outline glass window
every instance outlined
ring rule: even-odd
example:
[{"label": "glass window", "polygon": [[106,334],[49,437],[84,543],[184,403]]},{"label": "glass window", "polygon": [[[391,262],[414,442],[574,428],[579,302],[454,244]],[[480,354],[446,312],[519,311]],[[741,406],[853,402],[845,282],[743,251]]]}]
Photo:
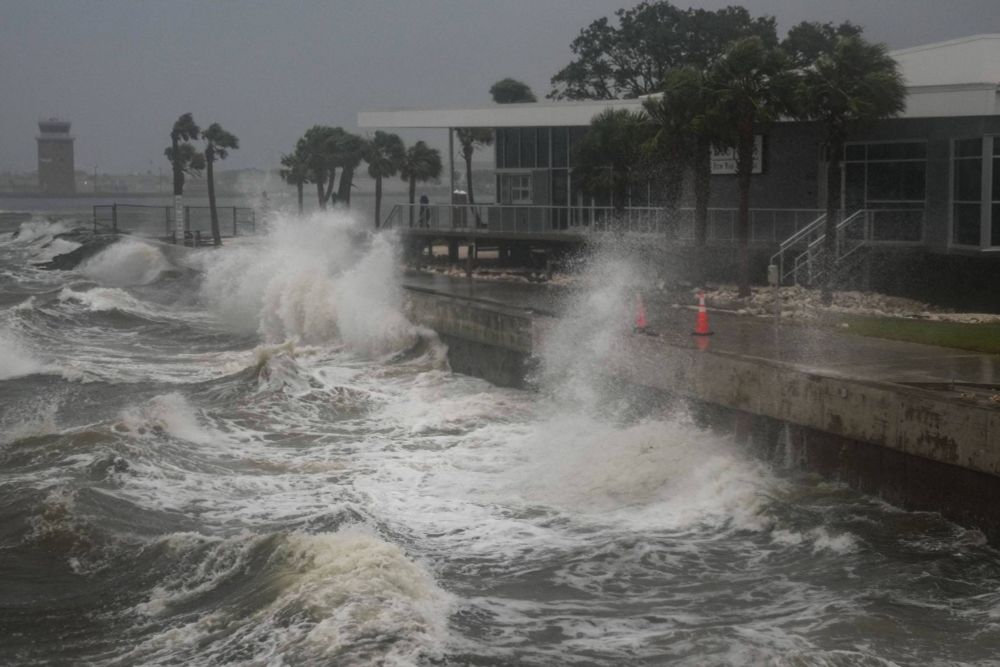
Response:
[{"label": "glass window", "polygon": [[517,168],[520,164],[519,154],[520,144],[520,134],[518,128],[506,128],[504,168]]},{"label": "glass window", "polygon": [[506,167],[505,156],[506,130],[503,127],[496,130],[495,145],[495,161],[496,167],[501,169]]},{"label": "glass window", "polygon": [[991,246],[1000,246],[1000,203],[993,202],[992,207],[992,213],[990,243]]},{"label": "glass window", "polygon": [[568,205],[568,171],[564,169],[557,169],[552,171],[552,204],[556,206],[564,206]]},{"label": "glass window", "polygon": [[980,157],[982,154],[982,140],[978,138],[973,139],[957,140],[954,143],[954,157]]},{"label": "glass window", "polygon": [[564,167],[568,167],[568,128],[564,127],[556,127],[552,129],[552,166],[556,168]]},{"label": "glass window", "polygon": [[845,205],[850,209],[864,208],[865,202],[865,176],[866,166],[862,161],[861,163],[849,163],[845,165],[846,176],[845,179]]},{"label": "glass window", "polygon": [[890,143],[868,144],[868,161],[881,160],[891,160],[924,159],[926,156],[926,144],[922,142],[900,142],[896,143]]},{"label": "glass window", "polygon": [[953,240],[955,244],[980,246],[980,235],[981,203],[955,203],[953,207]]},{"label": "glass window", "polygon": [[872,202],[880,201],[885,202],[924,201],[925,195],[925,162],[870,162],[867,167],[868,171],[867,182],[867,201]]},{"label": "glass window", "polygon": [[845,152],[845,159],[849,161],[863,161],[865,158],[866,150],[866,146],[862,144],[863,145],[847,145]]},{"label": "glass window", "polygon": [[525,174],[515,174],[510,176],[510,195],[511,203],[517,204],[522,203],[531,203],[531,175]]},{"label": "glass window", "polygon": [[549,128],[537,128],[536,165],[543,168],[549,166],[549,148],[550,132]]},{"label": "glass window", "polygon": [[982,181],[982,161],[979,157],[972,159],[955,159],[954,164],[954,201],[972,201],[977,202],[981,199]]},{"label": "glass window", "polygon": [[531,203],[531,174],[501,174],[499,180],[500,202],[506,204],[526,204]]},{"label": "glass window", "polygon": [[535,168],[535,149],[536,133],[534,128],[521,128],[520,135],[521,148],[520,151],[520,162],[518,166],[521,168]]}]

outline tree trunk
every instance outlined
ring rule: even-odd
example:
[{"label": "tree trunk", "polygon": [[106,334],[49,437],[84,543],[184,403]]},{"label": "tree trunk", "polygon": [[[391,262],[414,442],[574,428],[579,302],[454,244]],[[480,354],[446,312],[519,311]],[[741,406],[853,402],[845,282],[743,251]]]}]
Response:
[{"label": "tree trunk", "polygon": [[737,225],[737,236],[739,247],[739,287],[738,296],[743,297],[751,296],[750,283],[749,237],[750,228],[749,211],[749,200],[753,163],[754,137],[752,120],[741,122],[737,150],[737,177],[739,192],[739,199]]},{"label": "tree trunk", "polygon": [[174,197],[174,243],[184,245],[184,239],[183,208],[182,202],[183,180],[183,174],[178,157],[179,145],[178,139],[172,132],[171,136],[172,148],[173,193]]},{"label": "tree trunk", "polygon": [[337,199],[338,203],[342,203],[349,208],[350,204],[350,199],[353,180],[354,167],[344,167],[341,171],[339,186],[337,192]]},{"label": "tree trunk", "polygon": [[211,231],[214,245],[221,246],[222,243],[219,222],[217,213],[214,183],[214,172],[213,168],[214,162],[214,156],[208,151],[206,151],[207,182],[210,208],[211,226]]},{"label": "tree trunk", "polygon": [[335,168],[330,171],[329,178],[325,192],[323,196],[323,205],[324,211],[327,203],[331,200],[331,196],[333,192],[336,175],[336,170]]},{"label": "tree trunk", "polygon": [[704,286],[708,276],[707,263],[708,212],[711,184],[711,142],[704,138],[698,138],[693,164],[695,207],[694,216],[695,256],[696,267],[694,278],[698,285]]},{"label": "tree trunk", "polygon": [[381,224],[381,219],[380,215],[381,209],[382,187],[382,177],[380,173],[376,178],[375,189],[375,229],[378,230]]},{"label": "tree trunk", "polygon": [[475,206],[472,177],[472,158],[473,154],[471,150],[467,151],[462,150],[466,166],[466,176],[468,192],[468,200],[469,208],[473,215],[477,227],[482,227],[483,225],[481,218]]},{"label": "tree trunk", "polygon": [[415,175],[411,175],[409,181],[409,226],[413,228],[414,218],[415,193],[416,183],[416,179]]},{"label": "tree trunk", "polygon": [[318,203],[320,210],[326,210],[326,201],[324,198],[324,184],[322,180],[318,180],[316,184]]},{"label": "tree trunk", "polygon": [[694,223],[695,245],[702,248],[707,244],[708,228],[708,209],[710,193],[711,175],[711,145],[708,140],[699,138],[697,144],[695,157],[693,165],[694,177],[694,188],[695,202]]},{"label": "tree trunk", "polygon": [[843,149],[843,142],[834,138],[827,145],[827,187],[824,249],[823,258],[824,278],[822,287],[821,300],[823,304],[828,305],[832,303],[835,277],[836,259],[837,212],[839,208],[840,188],[840,172],[841,156]]},{"label": "tree trunk", "polygon": [[303,200],[304,190],[304,184],[300,182],[296,184],[297,189],[297,193],[298,211],[299,216],[303,216],[304,204]]}]

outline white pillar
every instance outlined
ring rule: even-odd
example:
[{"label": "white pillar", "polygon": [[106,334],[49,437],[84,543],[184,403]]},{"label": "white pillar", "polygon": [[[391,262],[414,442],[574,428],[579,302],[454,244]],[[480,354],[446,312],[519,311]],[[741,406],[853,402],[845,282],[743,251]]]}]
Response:
[{"label": "white pillar", "polygon": [[449,165],[449,179],[450,185],[449,204],[454,204],[455,181],[454,158],[454,145],[453,128],[448,127]]},{"label": "white pillar", "polygon": [[175,243],[182,245],[185,244],[182,196],[180,195],[174,195],[174,223]]}]

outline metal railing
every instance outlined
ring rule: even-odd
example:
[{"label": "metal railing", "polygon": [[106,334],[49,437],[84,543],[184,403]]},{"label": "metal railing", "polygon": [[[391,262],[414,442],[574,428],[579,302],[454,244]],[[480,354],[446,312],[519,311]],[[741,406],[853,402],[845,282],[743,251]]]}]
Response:
[{"label": "metal railing", "polygon": [[[382,229],[432,230],[479,235],[494,233],[517,234],[552,234],[574,236],[605,232],[623,232],[637,234],[654,234],[689,242],[695,235],[695,213],[693,208],[680,208],[672,214],[660,207],[631,207],[618,211],[611,207],[569,207],[534,205],[462,204],[396,204],[382,224]],[[759,244],[774,244],[808,225],[819,212],[815,209],[750,209],[750,241]],[[736,243],[738,208],[709,208],[707,238],[714,243]]]},{"label": "metal railing", "polygon": [[923,209],[859,209],[837,222],[835,227],[834,254],[832,260],[826,257],[826,213],[822,214],[808,225],[783,241],[771,259],[771,264],[778,266],[778,284],[795,283],[814,284],[826,275],[829,270],[842,273],[856,264],[866,248],[877,245],[918,245],[922,243],[925,213]]},{"label": "metal railing", "polygon": [[[93,206],[93,224],[95,233],[101,231],[167,239],[172,239],[174,235],[174,206],[154,206],[153,205],[117,204]],[[253,234],[256,229],[256,217],[254,209],[245,207],[217,207],[221,235],[225,238]],[[184,206],[184,236],[189,239],[202,238],[211,238],[211,225],[210,206]]]}]

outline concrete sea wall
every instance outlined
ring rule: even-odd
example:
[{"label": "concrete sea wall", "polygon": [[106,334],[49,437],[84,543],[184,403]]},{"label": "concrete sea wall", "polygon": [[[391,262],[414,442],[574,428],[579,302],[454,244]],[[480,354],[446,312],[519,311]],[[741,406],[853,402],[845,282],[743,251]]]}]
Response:
[{"label": "concrete sea wall", "polygon": [[[625,382],[687,399],[695,413],[714,428],[734,429],[738,438],[770,460],[819,472],[906,508],[940,512],[960,523],[979,528],[994,542],[1000,539],[1000,409],[969,403],[949,394],[893,383],[843,377],[770,360],[668,344],[657,338],[637,336],[627,339],[614,357],[605,361],[608,373]],[[437,331],[450,348],[449,359],[454,371],[482,377],[503,386],[523,386],[534,349],[553,318],[523,310],[416,289],[408,291],[409,315],[415,321]]]}]

